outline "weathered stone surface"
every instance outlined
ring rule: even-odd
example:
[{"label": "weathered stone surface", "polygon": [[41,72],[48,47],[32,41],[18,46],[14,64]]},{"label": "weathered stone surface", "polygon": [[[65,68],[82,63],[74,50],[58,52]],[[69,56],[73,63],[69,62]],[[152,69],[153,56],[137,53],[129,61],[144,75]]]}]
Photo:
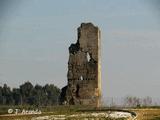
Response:
[{"label": "weathered stone surface", "polygon": [[63,88],[62,91],[60,98],[61,102],[62,103],[74,105],[80,104],[83,105],[90,105],[99,106],[100,99],[101,93],[101,78],[100,49],[100,31],[98,27],[96,27],[91,23],[82,23],[80,27],[78,29],[78,39],[76,43],[75,44],[71,44],[69,48],[69,52],[68,71],[67,75],[68,81],[68,85]]}]

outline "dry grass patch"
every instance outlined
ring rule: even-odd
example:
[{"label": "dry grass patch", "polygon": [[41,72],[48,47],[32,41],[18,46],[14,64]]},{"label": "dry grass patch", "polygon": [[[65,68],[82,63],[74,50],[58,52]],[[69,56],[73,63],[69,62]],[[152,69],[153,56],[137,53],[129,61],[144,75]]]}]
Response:
[{"label": "dry grass patch", "polygon": [[144,109],[137,109],[131,110],[137,113],[137,120],[160,120],[160,109],[153,109],[148,108]]}]

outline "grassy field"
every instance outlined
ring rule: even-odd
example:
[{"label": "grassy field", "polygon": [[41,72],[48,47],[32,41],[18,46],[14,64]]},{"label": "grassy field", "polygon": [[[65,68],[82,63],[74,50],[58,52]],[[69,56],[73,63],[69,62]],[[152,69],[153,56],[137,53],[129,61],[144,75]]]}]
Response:
[{"label": "grassy field", "polygon": [[[1,106],[0,109],[0,116],[0,120],[30,120],[34,117],[43,116],[57,115],[61,115],[63,114],[68,115],[78,113],[83,113],[83,110],[96,110],[98,109],[85,106],[62,106],[40,107],[39,108],[42,112],[42,114],[38,115],[12,115],[8,114],[8,110],[9,108],[16,109],[35,109],[35,107],[33,106]],[[137,115],[137,119],[135,120],[160,120],[160,108],[143,108],[131,109],[132,108],[128,109],[127,110],[135,112]],[[127,120],[125,119],[113,119],[116,120]],[[104,109],[109,109],[107,108],[101,108]],[[88,118],[88,120],[92,119],[90,118]],[[112,119],[107,119],[110,120]],[[5,117],[4,115],[5,113]],[[93,118],[92,120],[94,120]],[[101,120],[103,120],[102,118]],[[106,118],[105,120],[107,120]]]},{"label": "grassy field", "polygon": [[160,108],[147,108],[143,109],[131,109],[131,111],[134,111],[137,115],[137,120],[160,120]]}]

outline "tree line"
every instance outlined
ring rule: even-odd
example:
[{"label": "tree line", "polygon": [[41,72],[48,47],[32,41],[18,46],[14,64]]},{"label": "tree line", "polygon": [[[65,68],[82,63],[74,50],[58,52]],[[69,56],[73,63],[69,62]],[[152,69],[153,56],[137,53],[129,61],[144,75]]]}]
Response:
[{"label": "tree line", "polygon": [[122,98],[115,97],[105,98],[105,102],[103,98],[102,103],[104,106],[117,107],[148,107],[159,106],[160,104],[160,100],[158,101],[159,100],[155,101],[152,97],[148,96],[144,97],[128,96],[124,96],[126,97],[120,97]]},{"label": "tree line", "polygon": [[152,98],[148,96],[144,98],[140,98],[132,96],[127,96],[124,100],[124,106],[131,107],[135,107],[148,106],[152,106]]},{"label": "tree line", "polygon": [[2,86],[0,86],[0,105],[35,105],[37,106],[42,105],[40,106],[54,105],[58,104],[58,101],[60,93],[60,89],[53,84],[47,84],[43,86],[39,85],[38,84],[34,86],[29,82],[25,82],[25,83],[19,86],[19,88],[15,88],[11,89],[7,84],[5,84]]}]

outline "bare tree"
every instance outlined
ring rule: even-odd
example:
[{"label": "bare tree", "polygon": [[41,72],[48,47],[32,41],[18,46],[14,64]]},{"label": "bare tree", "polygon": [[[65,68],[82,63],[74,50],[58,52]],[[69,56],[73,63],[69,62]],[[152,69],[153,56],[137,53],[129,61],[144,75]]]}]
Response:
[{"label": "bare tree", "polygon": [[148,96],[144,98],[143,101],[143,106],[151,106],[152,104],[152,98]]},{"label": "bare tree", "polygon": [[131,96],[128,96],[124,98],[124,106],[129,107],[136,107],[141,105],[141,101],[140,98]]}]

